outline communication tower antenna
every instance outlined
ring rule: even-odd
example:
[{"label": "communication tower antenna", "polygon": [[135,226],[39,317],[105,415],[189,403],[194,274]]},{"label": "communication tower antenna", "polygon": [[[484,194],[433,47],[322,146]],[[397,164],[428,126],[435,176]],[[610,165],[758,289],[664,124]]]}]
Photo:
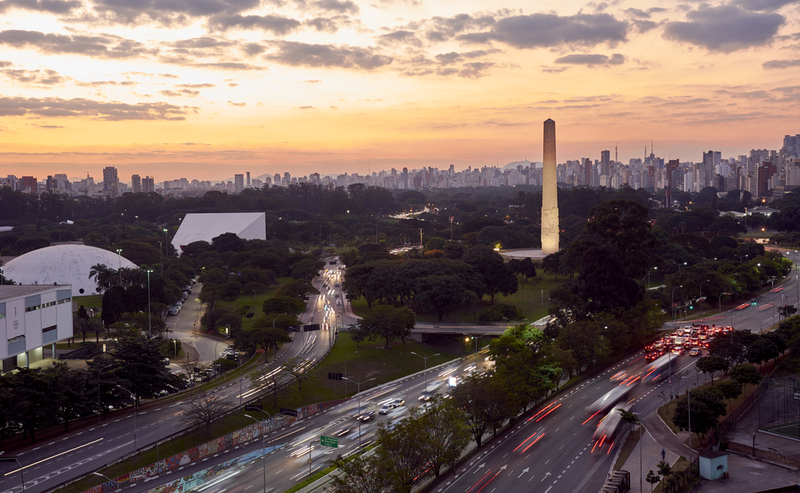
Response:
[{"label": "communication tower antenna", "polygon": [[618,162],[618,146],[616,142],[615,145],[615,162]]}]

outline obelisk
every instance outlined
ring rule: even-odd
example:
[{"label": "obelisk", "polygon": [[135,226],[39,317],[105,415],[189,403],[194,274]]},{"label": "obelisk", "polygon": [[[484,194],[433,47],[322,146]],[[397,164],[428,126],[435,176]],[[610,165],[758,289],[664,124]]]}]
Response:
[{"label": "obelisk", "polygon": [[543,185],[541,227],[541,233],[542,253],[546,255],[558,252],[559,248],[559,218],[557,192],[556,136],[555,131],[555,121],[548,119],[544,122],[543,155]]}]

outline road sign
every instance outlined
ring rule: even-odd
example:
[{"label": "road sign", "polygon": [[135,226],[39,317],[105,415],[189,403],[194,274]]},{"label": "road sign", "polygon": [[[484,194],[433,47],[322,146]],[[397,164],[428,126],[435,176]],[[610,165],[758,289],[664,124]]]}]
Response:
[{"label": "road sign", "polygon": [[338,439],[334,437],[322,436],[320,438],[320,445],[334,448],[338,448]]}]

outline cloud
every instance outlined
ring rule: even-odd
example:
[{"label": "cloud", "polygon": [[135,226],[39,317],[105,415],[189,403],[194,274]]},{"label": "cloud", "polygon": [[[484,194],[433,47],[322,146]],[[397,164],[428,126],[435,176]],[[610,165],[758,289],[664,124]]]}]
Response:
[{"label": "cloud", "polygon": [[165,24],[177,23],[188,24],[188,18],[212,16],[222,14],[234,14],[256,8],[260,5],[260,0],[118,0],[97,0],[94,4],[94,10],[111,22],[129,23],[155,21]]},{"label": "cloud", "polygon": [[697,10],[687,12],[687,22],[668,22],[665,27],[664,37],[675,41],[687,43],[703,47],[710,51],[721,52],[731,52],[769,44],[777,33],[778,29],[785,23],[785,19],[782,15],[773,13],[758,13],[748,12],[736,6],[729,5],[716,7],[709,7],[703,3]]},{"label": "cloud", "polygon": [[8,10],[16,8],[17,9],[44,12],[54,14],[65,14],[81,6],[81,2],[76,0],[2,0],[0,3],[0,13],[4,13]]},{"label": "cloud", "polygon": [[631,24],[636,32],[640,33],[644,33],[656,28],[658,24],[656,22],[648,20],[632,20]]},{"label": "cloud", "polygon": [[[48,86],[64,84],[68,79],[60,75],[57,71],[49,69],[26,70],[24,69],[4,69],[0,69],[0,74],[19,83],[26,84],[39,84]],[[0,67],[14,65],[9,62],[0,62]]]},{"label": "cloud", "polygon": [[199,91],[188,89],[181,89],[177,91],[169,90],[165,90],[159,91],[162,95],[170,97],[197,97],[200,93]]},{"label": "cloud", "polygon": [[393,58],[376,53],[370,48],[300,43],[301,42],[279,41],[274,43],[277,52],[265,55],[265,59],[290,66],[325,67],[356,68],[370,70],[384,66],[392,63]]},{"label": "cloud", "polygon": [[571,16],[560,16],[553,14],[535,14],[509,17],[498,20],[489,32],[460,35],[457,39],[473,43],[484,43],[492,40],[499,41],[520,49],[544,47],[566,46],[594,46],[604,43],[611,47],[627,40],[628,24],[609,15],[610,14],[578,14]]},{"label": "cloud", "polygon": [[323,82],[320,80],[316,79],[314,80],[306,80],[301,82],[305,83],[309,83],[314,84]]},{"label": "cloud", "polygon": [[642,19],[649,19],[653,13],[661,13],[666,11],[668,9],[656,7],[652,7],[645,11],[640,9],[634,8],[629,8],[622,11],[631,17]]},{"label": "cloud", "polygon": [[209,19],[209,26],[211,29],[224,31],[232,28],[247,29],[256,29],[282,36],[289,34],[297,30],[302,25],[300,21],[287,17],[275,15],[250,15],[244,16],[236,14],[228,14],[226,15],[215,15]]},{"label": "cloud", "polygon": [[378,36],[378,43],[382,45],[395,45],[402,44],[416,46],[421,46],[421,42],[416,37],[415,33],[407,30],[401,30]]},{"label": "cloud", "polygon": [[47,129],[61,129],[65,128],[63,126],[53,125],[34,125],[40,128]]},{"label": "cloud", "polygon": [[792,3],[796,3],[796,0],[738,0],[733,3],[749,11],[763,11],[772,12]]},{"label": "cloud", "polygon": [[555,64],[569,64],[593,66],[600,65],[606,66],[613,65],[620,65],[625,63],[625,56],[621,54],[614,54],[610,57],[600,54],[571,54],[559,58],[555,60]]},{"label": "cloud", "polygon": [[312,3],[313,6],[319,9],[347,14],[345,13],[353,14],[358,14],[359,8],[356,4],[348,0],[343,1],[335,0],[320,0]]},{"label": "cloud", "polygon": [[215,87],[215,84],[205,83],[196,84],[190,83],[183,83],[185,84],[180,84],[175,87],[194,89],[211,88]]},{"label": "cloud", "polygon": [[452,17],[441,17],[437,16],[432,18],[427,22],[431,26],[424,36],[431,41],[438,42],[446,41],[463,32],[474,29],[484,29],[491,26],[495,23],[495,18],[490,15],[482,15],[474,17],[468,14],[459,14]]},{"label": "cloud", "polygon": [[299,106],[298,109],[303,110],[315,109],[315,107],[313,106]]},{"label": "cloud", "polygon": [[765,69],[783,69],[793,67],[800,66],[800,59],[785,59],[783,60],[773,60],[765,62],[761,65]]},{"label": "cloud", "polygon": [[156,103],[144,103],[130,104],[118,102],[105,102],[79,98],[70,99],[50,98],[0,97],[0,116],[22,116],[27,115],[52,118],[75,117],[85,117],[108,121],[145,120],[163,120],[170,121],[185,120],[185,114],[196,111],[195,107],[177,106],[162,102]]},{"label": "cloud", "polygon": [[76,54],[100,58],[121,59],[158,54],[158,49],[148,49],[140,42],[106,34],[94,36],[76,35],[48,34],[36,31],[16,30],[7,30],[0,32],[0,43],[17,48],[36,48],[43,53],[52,54]]},{"label": "cloud", "polygon": [[227,101],[228,104],[232,106],[241,107],[247,106],[245,105],[248,103],[243,102],[239,102]]},{"label": "cloud", "polygon": [[478,78],[487,75],[483,72],[495,65],[494,63],[488,62],[473,62],[464,64],[463,69],[457,73],[460,77],[473,78]]},{"label": "cloud", "polygon": [[114,86],[133,86],[137,84],[136,82],[132,81],[120,81],[122,82],[114,81],[84,81],[82,82],[76,82],[75,85],[81,87],[91,87]]}]

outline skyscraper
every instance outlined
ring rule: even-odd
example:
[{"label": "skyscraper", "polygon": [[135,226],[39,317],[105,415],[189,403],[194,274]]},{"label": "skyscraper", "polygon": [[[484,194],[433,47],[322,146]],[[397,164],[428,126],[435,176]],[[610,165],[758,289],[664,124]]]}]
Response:
[{"label": "skyscraper", "polygon": [[234,191],[235,193],[239,193],[243,190],[244,186],[244,175],[242,174],[235,174],[234,177]]},{"label": "skyscraper", "polygon": [[601,175],[608,176],[610,175],[610,150],[602,150],[601,153]]},{"label": "skyscraper", "polygon": [[142,191],[141,177],[138,174],[134,174],[131,178],[131,182],[132,190],[133,193],[141,193]]},{"label": "skyscraper", "polygon": [[110,192],[112,197],[116,197],[118,194],[118,178],[117,169],[114,167],[107,167],[103,169],[103,175],[104,189]]},{"label": "skyscraper", "polygon": [[142,180],[142,192],[145,193],[150,193],[155,192],[154,180],[153,177],[149,176],[145,176]]},{"label": "skyscraper", "polygon": [[557,191],[557,172],[555,121],[548,119],[544,122],[543,145],[543,184],[541,234],[542,252],[546,255],[558,252],[559,248],[559,217]]}]

